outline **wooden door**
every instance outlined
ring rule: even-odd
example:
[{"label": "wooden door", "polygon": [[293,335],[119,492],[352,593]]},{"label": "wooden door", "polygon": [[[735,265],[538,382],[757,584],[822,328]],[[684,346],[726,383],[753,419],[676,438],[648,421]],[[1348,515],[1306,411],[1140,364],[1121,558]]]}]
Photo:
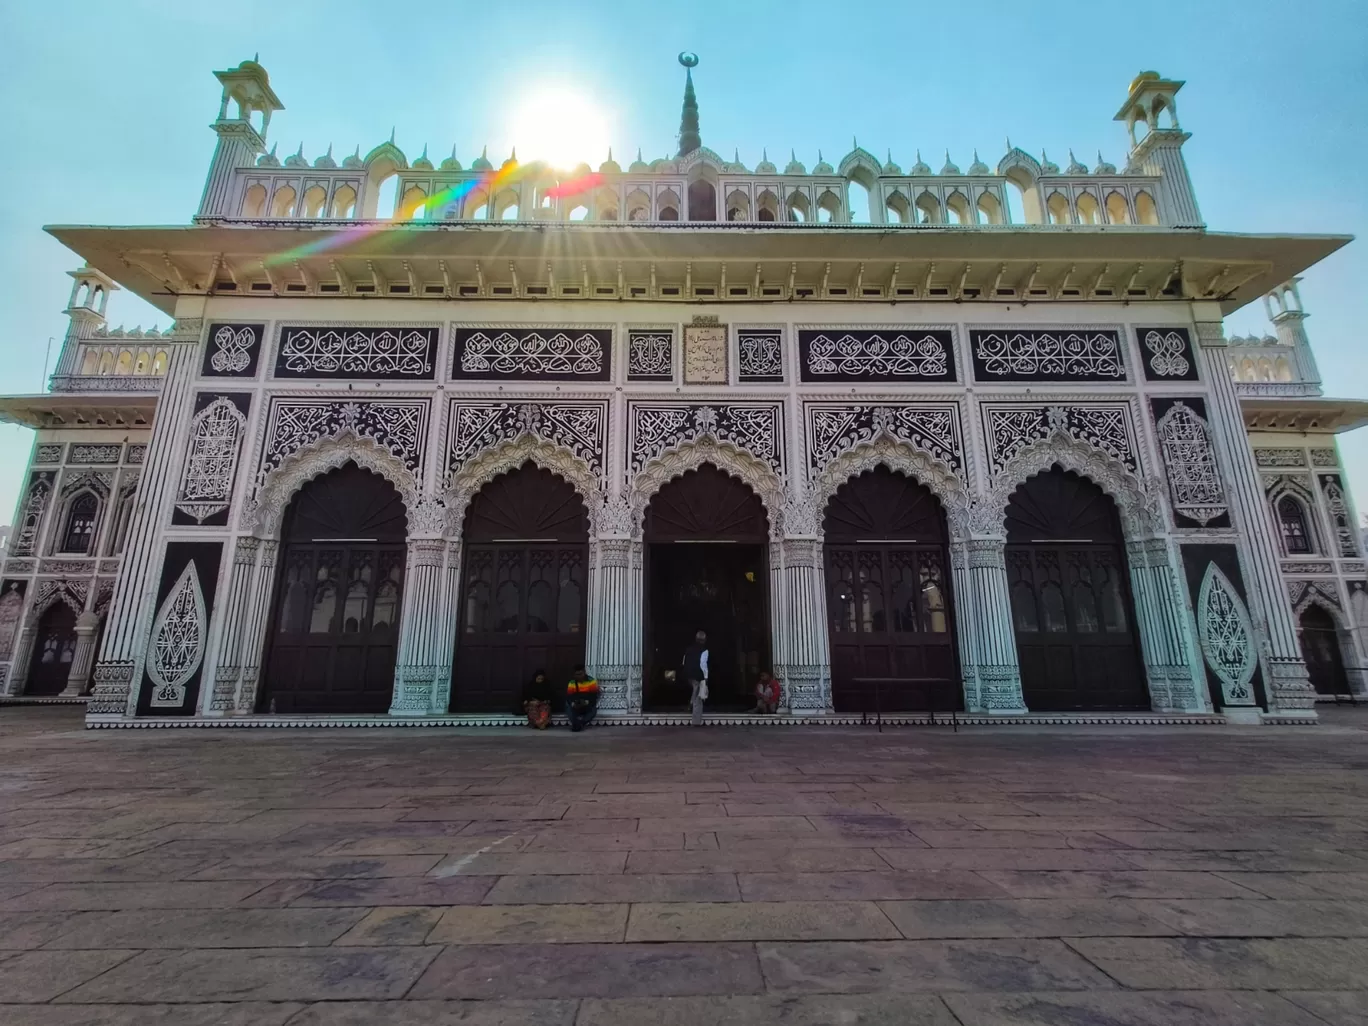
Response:
[{"label": "wooden door", "polygon": [[76,647],[76,614],[65,602],[57,601],[40,618],[35,644],[24,694],[34,696],[51,696],[59,694],[66,686]]},{"label": "wooden door", "polygon": [[1301,614],[1300,621],[1301,647],[1312,685],[1317,693],[1329,695],[1344,695],[1349,693],[1338,633],[1333,620],[1328,612],[1316,605],[1311,605]]},{"label": "wooden door", "polygon": [[576,665],[584,663],[587,596],[588,520],[583,501],[568,481],[528,464],[487,484],[473,500],[465,518],[461,598],[451,700],[452,712],[502,714],[520,711],[523,686],[538,671],[545,671],[555,685],[563,685]]},{"label": "wooden door", "polygon": [[380,714],[388,711],[392,698],[406,557],[406,515],[401,497],[388,481],[351,463],[307,484],[294,499],[283,521],[281,563],[259,709],[284,714]]},{"label": "wooden door", "polygon": [[1148,709],[1149,701],[1131,608],[1129,577],[1119,519],[1114,503],[1098,486],[1075,474],[1056,468],[1031,478],[1014,492],[1007,513],[1007,573],[1025,703],[1031,711],[1067,711]]},{"label": "wooden door", "polygon": [[858,678],[918,678],[917,682],[880,685],[879,705],[886,711],[963,704],[949,578],[944,512],[935,496],[917,481],[882,467],[846,482],[827,505],[824,526],[824,547],[832,673],[832,703],[838,713],[873,708],[872,688],[855,683]]}]

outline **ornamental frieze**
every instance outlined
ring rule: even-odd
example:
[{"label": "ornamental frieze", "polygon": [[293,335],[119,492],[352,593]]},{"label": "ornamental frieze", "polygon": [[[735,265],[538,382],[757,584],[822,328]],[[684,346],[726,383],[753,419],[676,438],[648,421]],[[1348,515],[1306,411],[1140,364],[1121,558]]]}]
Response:
[{"label": "ornamental frieze", "polygon": [[1275,447],[1277,448],[1254,448],[1255,463],[1260,467],[1273,468],[1297,468],[1306,466],[1306,452],[1300,448],[1295,448]]},{"label": "ornamental frieze", "polygon": [[265,325],[261,323],[248,324],[240,323],[211,323],[208,330],[200,373],[204,377],[227,377],[250,378],[257,374]]},{"label": "ornamental frieze", "polygon": [[446,469],[448,475],[454,475],[470,460],[489,448],[528,435],[547,441],[569,451],[585,462],[596,475],[604,474],[608,409],[607,401],[561,402],[515,401],[493,401],[452,399],[449,410]]},{"label": "ornamental frieze", "polygon": [[415,474],[421,465],[426,444],[429,404],[426,399],[376,399],[365,401],[333,399],[317,400],[273,397],[266,415],[258,479],[262,480],[288,457],[304,447],[322,439],[350,435],[371,439],[400,460]]},{"label": "ornamental frieze", "polygon": [[1204,400],[1199,397],[1177,399],[1153,399],[1151,405],[1166,474],[1176,526],[1229,527],[1228,507],[1221,475],[1216,460]]},{"label": "ornamental frieze", "polygon": [[738,328],[736,332],[738,381],[742,383],[779,383],[783,381],[783,330],[776,328]]},{"label": "ornamental frieze", "polygon": [[608,327],[500,326],[455,326],[453,330],[453,348],[451,376],[454,380],[520,380],[603,381],[609,379],[613,332]]},{"label": "ornamental frieze", "polygon": [[1198,371],[1189,333],[1184,327],[1135,327],[1135,333],[1140,345],[1141,358],[1146,379],[1150,381],[1192,381],[1198,379]]},{"label": "ornamental frieze", "polygon": [[629,404],[628,449],[628,472],[634,475],[653,459],[678,445],[706,437],[735,445],[782,474],[784,465],[783,450],[782,406],[778,403],[689,404],[634,402]]},{"label": "ornamental frieze", "polygon": [[964,462],[959,407],[954,403],[920,403],[913,405],[896,403],[846,404],[824,403],[806,403],[808,468],[811,474],[819,473],[824,466],[851,448],[879,437],[890,437],[928,453],[957,473],[963,470]]},{"label": "ornamental frieze", "polygon": [[317,325],[283,325],[277,329],[277,347],[274,374],[276,378],[331,379],[429,380],[435,377],[436,354],[440,333],[438,326],[321,324]]},{"label": "ornamental frieze", "polygon": [[670,328],[631,328],[627,330],[628,344],[628,380],[668,382],[674,379],[674,330]]},{"label": "ornamental frieze", "polygon": [[806,328],[797,330],[803,382],[888,382],[897,381],[952,382],[956,379],[952,331],[948,329],[892,326],[873,328]]},{"label": "ornamental frieze", "polygon": [[1088,381],[1119,381],[1124,379],[1125,371],[1119,332],[1111,329],[1086,328],[1068,329],[1039,329],[1006,328],[968,331],[975,380],[1014,382],[1047,381],[1077,382]]}]

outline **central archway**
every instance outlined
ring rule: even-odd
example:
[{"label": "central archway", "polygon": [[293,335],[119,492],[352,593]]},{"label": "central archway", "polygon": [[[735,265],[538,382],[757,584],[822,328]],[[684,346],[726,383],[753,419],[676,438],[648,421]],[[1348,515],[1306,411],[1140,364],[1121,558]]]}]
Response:
[{"label": "central archway", "polygon": [[832,673],[832,702],[837,713],[873,709],[873,685],[856,684],[862,678],[903,678],[903,683],[879,683],[879,707],[903,710],[943,704],[952,694],[955,708],[963,707],[954,630],[945,511],[934,494],[923,484],[883,465],[847,480],[827,503],[824,524],[824,544]]},{"label": "central archway", "polygon": [[1030,711],[1136,710],[1150,707],[1135,627],[1121,523],[1115,503],[1096,483],[1056,466],[1026,479],[1013,493],[1006,509],[1007,573],[1024,699]]},{"label": "central archway", "polygon": [[486,483],[471,501],[464,518],[461,598],[450,710],[461,713],[508,714],[518,712],[523,686],[537,670],[545,670],[553,683],[563,684],[577,664],[584,663],[589,520],[585,505],[576,489],[563,478],[529,462]]},{"label": "central archway", "polygon": [[392,697],[406,559],[406,509],[398,490],[382,476],[350,462],[303,485],[286,510],[282,526],[282,551],[258,710],[287,714],[379,714],[388,711]]},{"label": "central archway", "polygon": [[77,616],[74,610],[63,601],[55,601],[43,614],[38,623],[36,642],[24,694],[30,696],[52,696],[60,694],[66,688],[74,657],[77,639],[75,632]]},{"label": "central archway", "polygon": [[768,569],[768,519],[760,496],[744,482],[707,462],[666,483],[650,500],[644,519],[646,599],[643,615],[645,656],[643,706],[651,712],[687,709],[690,687],[678,673],[685,650],[698,629],[708,632],[710,711],[740,711],[754,706],[753,685],[760,670],[770,668]]}]

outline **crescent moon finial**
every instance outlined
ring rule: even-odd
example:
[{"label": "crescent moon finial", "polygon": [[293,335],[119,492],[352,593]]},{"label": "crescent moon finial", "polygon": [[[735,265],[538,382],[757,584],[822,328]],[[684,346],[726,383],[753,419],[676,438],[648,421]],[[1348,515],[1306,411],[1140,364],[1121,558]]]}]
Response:
[{"label": "crescent moon finial", "polygon": [[681,65],[687,68],[691,68],[697,66],[699,62],[699,57],[694,53],[685,50],[678,55],[678,60]]}]

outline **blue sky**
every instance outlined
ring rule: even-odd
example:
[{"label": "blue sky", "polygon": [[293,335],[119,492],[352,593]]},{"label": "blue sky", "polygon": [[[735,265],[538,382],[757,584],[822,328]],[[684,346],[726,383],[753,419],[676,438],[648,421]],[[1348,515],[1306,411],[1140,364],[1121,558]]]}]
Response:
[{"label": "blue sky", "polygon": [[[834,164],[852,142],[909,167],[917,149],[937,168],[947,149],[962,168],[978,153],[992,165],[1011,142],[1064,164],[1071,146],[1082,161],[1125,162],[1124,128],[1111,120],[1133,75],[1145,68],[1189,82],[1178,99],[1190,171],[1207,225],[1224,231],[1368,234],[1368,6],[1360,0],[1192,0],[1179,6],[1117,4],[1074,11],[992,0],[956,7],[890,3],[844,8],[826,3],[602,3],[435,4],[427,11],[375,3],[240,0],[228,6],[161,0],[0,4],[0,38],[7,40],[0,89],[10,145],[0,202],[0,393],[40,390],[47,338],[61,339],[74,256],[40,231],[47,223],[174,224],[187,222],[197,206],[212,149],[219,88],[210,73],[259,53],[286,108],[270,126],[283,158],[302,142],[310,161],[332,144],[339,159],[360,143],[362,153],[391,134],[412,160],[428,144],[435,159],[455,150],[466,166],[486,143],[496,163],[516,142],[509,127],[529,95],[570,88],[607,110],[615,154],[625,165],[640,145],[648,159],[673,152],[682,84],[676,53],[694,49],[702,59],[696,74],[704,145],[754,166],[764,146],[781,167],[791,147],[810,168],[820,148]],[[1368,375],[1361,356],[1368,241],[1354,243],[1309,272],[1301,289],[1322,374],[1336,396],[1368,396]],[[0,522],[8,522],[30,443],[26,431],[0,427]],[[1344,450],[1360,508],[1368,507],[1368,430],[1345,438]],[[167,319],[129,296],[116,295],[110,304],[111,323],[167,326]],[[1231,334],[1269,330],[1259,304],[1227,319]]]}]

